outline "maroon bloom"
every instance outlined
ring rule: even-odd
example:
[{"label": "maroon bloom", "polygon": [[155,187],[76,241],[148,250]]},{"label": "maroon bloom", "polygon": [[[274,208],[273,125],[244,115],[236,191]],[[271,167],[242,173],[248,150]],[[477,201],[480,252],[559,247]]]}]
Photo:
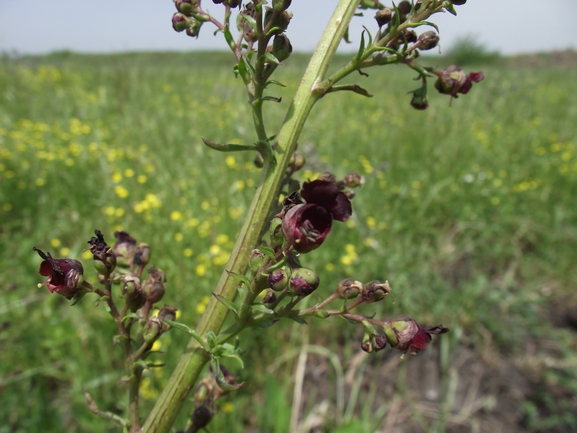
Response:
[{"label": "maroon bloom", "polygon": [[46,253],[35,247],[32,248],[44,259],[40,266],[39,274],[47,277],[46,284],[52,294],[55,292],[65,297],[69,300],[81,296],[83,289],[83,266],[79,261],[72,259],[65,258],[61,259],[54,259],[50,253]]},{"label": "maroon bloom", "polygon": [[306,253],[319,247],[330,232],[333,219],[344,222],[352,215],[352,208],[350,200],[337,186],[334,182],[323,180],[317,180],[304,183],[300,193],[306,203],[296,205],[290,208],[283,217],[282,224],[282,230],[289,244],[294,246],[296,251]]},{"label": "maroon bloom", "polygon": [[435,84],[435,88],[442,94],[452,95],[451,97],[457,98],[459,93],[462,94],[467,94],[472,87],[473,82],[477,83],[483,80],[484,76],[483,72],[473,72],[466,75],[464,71],[454,65],[451,65],[444,70],[439,72],[434,72],[438,78]]},{"label": "maroon bloom", "polygon": [[392,346],[402,351],[411,353],[411,355],[415,355],[426,348],[432,339],[431,335],[436,335],[448,332],[450,330],[441,325],[430,327],[422,327],[412,319],[406,316],[401,316],[386,323],[384,328],[387,339]]}]

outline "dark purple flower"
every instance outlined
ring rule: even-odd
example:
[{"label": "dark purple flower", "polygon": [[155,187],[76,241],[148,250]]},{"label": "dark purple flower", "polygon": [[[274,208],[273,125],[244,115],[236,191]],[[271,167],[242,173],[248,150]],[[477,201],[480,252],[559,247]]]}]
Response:
[{"label": "dark purple flower", "polygon": [[441,325],[430,327],[422,327],[412,319],[406,316],[401,316],[386,323],[384,328],[385,334],[391,346],[405,352],[409,352],[413,355],[426,348],[432,339],[431,335],[436,335],[448,332],[450,330]]},{"label": "dark purple flower", "polygon": [[40,275],[47,277],[46,284],[51,293],[56,293],[65,297],[69,300],[79,296],[83,291],[83,266],[79,261],[72,259],[65,258],[61,259],[54,259],[50,253],[45,253],[34,246],[33,248],[43,259],[39,271]]},{"label": "dark purple flower", "polygon": [[435,87],[440,93],[450,95],[453,97],[457,98],[459,93],[462,94],[466,94],[470,91],[473,81],[477,83],[483,80],[484,76],[483,72],[473,72],[466,75],[464,71],[454,65],[451,65],[444,70],[439,72],[434,72],[438,78],[435,83]]},{"label": "dark purple flower", "polygon": [[300,194],[306,202],[305,204],[298,204],[289,209],[283,217],[282,224],[282,230],[289,244],[294,246],[295,250],[299,252],[309,252],[319,247],[324,241],[331,229],[333,219],[340,221],[346,221],[352,214],[351,202],[345,194],[339,190],[334,182],[323,180],[317,180],[304,183]]}]

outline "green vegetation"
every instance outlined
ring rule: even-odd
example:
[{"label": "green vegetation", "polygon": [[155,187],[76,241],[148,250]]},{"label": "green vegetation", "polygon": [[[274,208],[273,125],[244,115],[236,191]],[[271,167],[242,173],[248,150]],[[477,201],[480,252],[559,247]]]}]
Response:
[{"label": "green vegetation", "polygon": [[[370,78],[356,77],[375,96],[371,99],[340,93],[327,95],[315,108],[299,143],[308,160],[302,181],[328,170],[340,176],[354,170],[364,174],[366,182],[353,201],[354,217],[345,224],[336,224],[324,247],[302,258],[303,264],[318,270],[327,294],[342,278],[390,280],[395,296],[365,311],[384,318],[406,313],[424,325],[444,324],[453,332],[418,357],[399,362],[398,351],[358,358],[361,331],[339,320],[313,321],[306,328],[289,322],[241,336],[248,371],[233,371],[249,381],[245,388],[221,404],[211,432],[241,432],[253,426],[267,432],[286,432],[294,384],[291,380],[302,344],[310,344],[308,371],[302,417],[329,404],[321,423],[327,432],[372,432],[386,423],[407,423],[403,431],[450,431],[452,425],[483,425],[493,420],[510,431],[520,428],[542,431],[574,431],[577,425],[575,253],[577,246],[577,104],[577,69],[573,66],[512,67],[502,61],[481,66],[487,79],[453,103],[441,95],[432,95],[428,111],[413,111],[408,93],[417,86],[399,66],[370,71]],[[259,176],[251,155],[215,153],[202,144],[200,136],[219,142],[254,142],[242,87],[233,75],[230,55],[209,53],[130,54],[110,56],[84,56],[62,53],[45,57],[0,60],[0,421],[0,432],[107,432],[115,426],[89,413],[81,389],[87,388],[103,410],[122,412],[126,398],[116,385],[123,372],[121,349],[110,346],[116,327],[89,295],[77,307],[37,286],[39,259],[32,246],[84,261],[87,279],[94,279],[86,243],[98,227],[112,244],[114,231],[122,229],[152,247],[152,262],[166,272],[169,282],[164,302],[180,307],[180,321],[195,326],[231,248]],[[189,337],[173,330],[161,339],[164,355],[156,355],[168,367],[150,371],[141,395],[151,406]],[[295,54],[276,77],[288,87],[274,89],[282,104],[268,104],[269,131],[277,130],[307,59]],[[345,415],[336,413],[339,391],[344,397]],[[335,361],[313,348],[323,346],[338,356]],[[350,375],[340,386],[338,364]],[[434,375],[439,383],[433,386],[418,379]],[[424,397],[433,387],[439,395]],[[410,409],[413,421],[401,415]]]}]

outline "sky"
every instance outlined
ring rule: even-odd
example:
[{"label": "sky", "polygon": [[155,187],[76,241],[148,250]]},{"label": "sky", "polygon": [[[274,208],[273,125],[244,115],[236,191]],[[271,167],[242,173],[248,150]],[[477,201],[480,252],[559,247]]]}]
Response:
[{"label": "sky", "polygon": [[[0,0],[0,53],[39,54],[65,50],[87,53],[103,53],[133,51],[152,51],[211,49],[226,49],[221,35],[215,37],[210,25],[204,25],[198,40],[173,31],[170,18],[175,11],[173,0]],[[577,49],[577,26],[574,21],[577,16],[577,0],[469,0],[465,5],[457,7],[457,18],[447,13],[434,15],[432,21],[440,26],[441,51],[449,50],[454,43],[463,37],[474,37],[490,51],[496,51],[506,55],[554,50]],[[313,51],[337,0],[293,0],[290,10],[295,14],[287,33],[295,51]],[[351,44],[342,43],[340,51],[357,50],[363,25],[372,30],[376,29],[373,10],[368,10],[363,17],[354,19],[350,32]],[[222,15],[222,6],[213,4],[211,0],[203,0],[201,5],[219,19]],[[380,0],[386,5],[392,2]]]}]

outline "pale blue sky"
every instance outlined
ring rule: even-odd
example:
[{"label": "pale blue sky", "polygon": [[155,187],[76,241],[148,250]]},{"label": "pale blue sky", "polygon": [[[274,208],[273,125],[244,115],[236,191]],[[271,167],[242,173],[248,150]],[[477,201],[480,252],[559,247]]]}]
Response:
[{"label": "pale blue sky", "polygon": [[[173,0],[0,0],[0,52],[15,51],[26,54],[37,54],[66,49],[82,52],[113,52],[151,50],[183,50],[224,48],[222,37],[214,37],[211,26],[205,25],[198,40],[173,32],[170,22],[174,9]],[[469,0],[467,4],[458,8],[458,18],[448,14],[438,14],[433,19],[441,28],[441,47],[446,50],[458,39],[467,35],[475,36],[490,49],[506,54],[552,50],[577,49],[577,0]],[[295,14],[287,33],[296,51],[312,51],[337,0],[293,0],[291,9]],[[374,30],[373,10],[368,12],[365,18],[355,18],[351,33],[352,45],[343,49],[357,49],[362,24]],[[221,16],[221,6],[214,5],[211,0],[203,0],[203,6],[217,17]]]}]

